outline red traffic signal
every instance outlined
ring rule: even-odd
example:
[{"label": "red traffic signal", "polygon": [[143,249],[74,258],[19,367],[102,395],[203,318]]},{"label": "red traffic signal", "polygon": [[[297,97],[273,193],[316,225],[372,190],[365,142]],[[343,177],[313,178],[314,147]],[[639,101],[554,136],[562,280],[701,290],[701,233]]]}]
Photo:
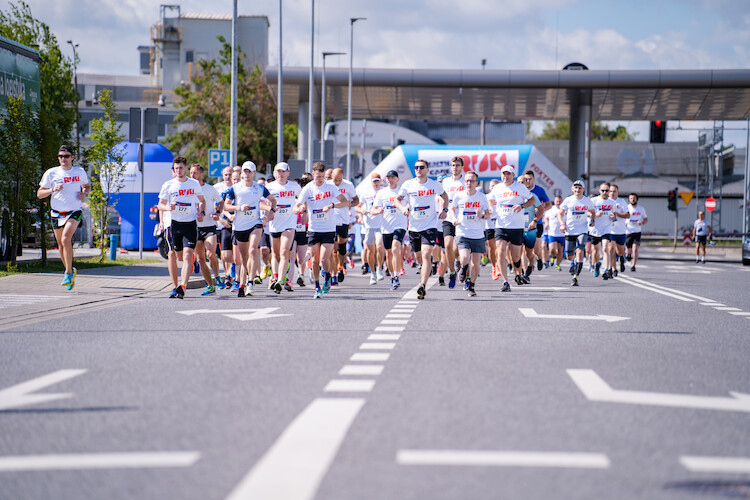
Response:
[{"label": "red traffic signal", "polygon": [[665,143],[666,135],[666,128],[667,122],[665,121],[657,120],[650,123],[650,143]]}]

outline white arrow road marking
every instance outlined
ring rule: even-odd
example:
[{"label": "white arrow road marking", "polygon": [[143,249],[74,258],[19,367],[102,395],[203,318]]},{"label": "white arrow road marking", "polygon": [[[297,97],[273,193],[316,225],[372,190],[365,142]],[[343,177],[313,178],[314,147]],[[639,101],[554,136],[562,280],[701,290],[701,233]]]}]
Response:
[{"label": "white arrow road marking", "polygon": [[183,311],[178,311],[179,314],[190,316],[198,314],[220,314],[230,318],[242,321],[247,321],[265,319],[277,317],[289,316],[292,314],[271,314],[281,308],[275,307],[271,307],[269,308],[250,308],[240,309],[220,310],[202,309]]},{"label": "white arrow road marking", "polygon": [[0,472],[23,471],[66,470],[90,469],[131,468],[180,467],[190,467],[200,458],[200,453],[194,452],[156,452],[152,453],[107,453],[13,456],[0,457]]},{"label": "white arrow road marking", "polygon": [[631,319],[632,318],[607,315],[571,315],[549,314],[539,314],[532,308],[519,308],[519,310],[525,317],[530,318],[553,319],[591,320],[595,320],[613,322]]},{"label": "white arrow road marking", "polygon": [[0,410],[4,410],[18,407],[43,403],[63,399],[71,398],[73,395],[69,393],[41,394],[29,394],[46,387],[77,376],[87,372],[85,369],[64,369],[22,383],[0,391]]},{"label": "white arrow road marking", "polygon": [[570,369],[566,371],[589,401],[594,401],[618,403],[673,407],[714,410],[746,412],[750,413],[750,394],[746,394],[730,391],[731,397],[711,397],[649,392],[614,390],[593,370],[587,369]]}]

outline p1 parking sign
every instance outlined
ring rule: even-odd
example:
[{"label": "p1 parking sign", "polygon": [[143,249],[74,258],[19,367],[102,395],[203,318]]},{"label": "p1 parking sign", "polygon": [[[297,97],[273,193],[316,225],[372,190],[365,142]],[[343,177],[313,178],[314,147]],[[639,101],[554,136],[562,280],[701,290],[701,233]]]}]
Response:
[{"label": "p1 parking sign", "polygon": [[226,167],[230,166],[230,150],[222,149],[210,149],[208,152],[208,158],[209,176],[221,178],[222,176],[222,170]]}]

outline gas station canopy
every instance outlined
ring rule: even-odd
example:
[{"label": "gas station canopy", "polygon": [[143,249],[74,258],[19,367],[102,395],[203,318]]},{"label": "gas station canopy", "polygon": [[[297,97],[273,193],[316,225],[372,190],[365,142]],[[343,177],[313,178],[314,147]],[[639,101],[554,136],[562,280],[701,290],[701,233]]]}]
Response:
[{"label": "gas station canopy", "polygon": [[[558,71],[422,70],[370,69],[353,69],[353,117],[370,119],[489,119],[515,121],[533,119],[570,119],[572,98],[574,103],[582,91],[591,91],[592,119],[597,120],[740,120],[750,117],[750,70],[562,70]],[[285,113],[296,114],[301,104],[308,101],[309,67],[285,67],[283,71],[283,105]],[[343,117],[347,112],[348,68],[326,68],[326,115]],[[266,73],[267,81],[273,92],[277,93],[277,67],[268,67]],[[316,107],[319,106],[322,70],[316,67],[315,76]]]}]

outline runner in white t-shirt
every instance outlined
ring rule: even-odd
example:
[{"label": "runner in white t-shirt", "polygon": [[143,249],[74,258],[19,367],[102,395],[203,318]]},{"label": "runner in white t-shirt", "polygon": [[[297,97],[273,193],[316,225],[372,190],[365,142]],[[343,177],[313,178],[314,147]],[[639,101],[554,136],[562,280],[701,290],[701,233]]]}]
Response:
[{"label": "runner in white t-shirt", "polygon": [[375,199],[382,186],[382,180],[379,174],[376,172],[371,174],[370,178],[372,187],[363,190],[361,203],[354,209],[362,215],[364,231],[363,244],[363,254],[366,255],[366,261],[371,271],[370,285],[374,285],[379,281],[384,279],[384,273],[382,267],[383,262],[385,258],[385,251],[381,229],[382,229],[383,214],[379,211],[374,211],[375,203]]},{"label": "runner in white t-shirt", "polygon": [[383,214],[381,231],[386,255],[386,261],[391,277],[391,290],[397,289],[400,285],[399,275],[403,273],[403,258],[402,247],[409,219],[397,208],[395,202],[399,194],[398,182],[400,178],[395,170],[391,170],[385,175],[388,186],[379,190],[375,199],[373,213]]},{"label": "runner in white t-shirt", "polygon": [[610,183],[610,198],[613,204],[613,211],[614,217],[611,230],[611,260],[614,274],[610,273],[610,277],[618,275],[617,266],[618,260],[620,265],[620,272],[624,272],[625,268],[626,221],[630,216],[627,204],[624,199],[619,198],[619,188],[615,183]]},{"label": "runner in white t-shirt", "polygon": [[213,186],[222,198],[220,218],[217,222],[217,239],[221,250],[221,261],[224,268],[224,278],[217,281],[217,285],[220,289],[231,285],[231,267],[233,263],[233,248],[231,224],[226,218],[222,218],[223,212],[223,195],[232,184],[232,177],[233,171],[232,167],[225,167],[222,171],[222,181]]},{"label": "runner in white t-shirt", "polygon": [[[450,272],[448,286],[451,289],[455,287],[456,281],[456,274],[455,263],[459,249],[456,244],[456,232],[454,224],[453,214],[450,210],[446,219],[442,223],[443,240],[445,251],[445,255],[447,266],[443,266],[441,276],[444,275],[447,267]],[[451,176],[446,178],[442,182],[443,188],[448,196],[450,206],[455,196],[459,193],[465,190],[464,173],[463,174],[464,160],[459,155],[451,159]],[[462,276],[462,283],[466,276]]]},{"label": "runner in white t-shirt", "polygon": [[[712,228],[705,220],[705,213],[702,211],[698,211],[698,219],[694,220],[694,225],[692,231],[692,237],[696,242],[696,263],[699,263],[699,256],[701,263],[705,264],[706,246],[708,240],[712,234]],[[702,255],[699,254],[702,249]]]},{"label": "runner in white t-shirt", "polygon": [[484,221],[491,216],[492,210],[484,193],[477,190],[478,176],[475,172],[471,171],[466,173],[464,177],[465,189],[455,194],[450,206],[450,212],[456,232],[457,242],[462,269],[461,273],[465,278],[465,289],[470,297],[477,296],[474,287],[478,276],[481,257],[486,251],[486,245],[484,235]]},{"label": "runner in white t-shirt", "polygon": [[332,254],[331,268],[337,271],[336,275],[332,277],[332,286],[336,286],[340,282],[344,282],[347,249],[346,248],[349,235],[349,230],[352,225],[350,222],[351,217],[350,213],[351,207],[355,207],[360,203],[354,185],[348,180],[344,179],[344,170],[340,168],[335,168],[332,174],[332,181],[338,187],[340,194],[344,195],[349,202],[349,206],[335,209],[337,241],[335,250]]},{"label": "runner in white t-shirt", "polygon": [[[315,162],[312,167],[313,175],[313,181],[309,183],[302,189],[295,207],[295,213],[307,212],[309,220],[308,233],[308,241],[309,251],[312,257],[312,270],[316,289],[314,298],[322,298],[323,293],[328,293],[331,286],[331,274],[333,269],[329,267],[329,257],[336,239],[336,221],[334,209],[349,206],[349,200],[339,192],[339,188],[333,182],[325,180],[325,166],[323,162]],[[321,264],[323,268],[324,281],[323,288],[320,285]]]},{"label": "runner in white t-shirt", "polygon": [[591,200],[595,208],[595,214],[591,222],[589,229],[589,234],[592,247],[591,257],[591,261],[594,266],[594,276],[599,277],[601,268],[603,263],[604,271],[602,276],[604,280],[611,278],[610,271],[612,267],[611,236],[612,223],[615,217],[613,213],[614,205],[609,196],[610,190],[610,184],[607,182],[602,182],[599,188],[599,195],[592,197]]},{"label": "runner in white t-shirt", "polygon": [[183,298],[190,275],[193,270],[194,250],[198,239],[197,222],[203,222],[205,207],[205,201],[200,184],[195,180],[187,176],[187,158],[177,156],[173,161],[172,169],[176,173],[176,177],[164,184],[159,195],[159,211],[170,212],[171,223],[169,232],[171,240],[171,245],[175,252],[183,252],[182,279],[180,284],[171,291],[170,298]]},{"label": "runner in white t-shirt", "polygon": [[639,198],[636,193],[629,194],[629,202],[628,209],[630,216],[626,224],[626,237],[627,261],[632,261],[631,272],[635,272],[640,244],[642,231],[642,226],[648,222],[648,217],[645,209],[638,204]]},{"label": "runner in white t-shirt", "polygon": [[275,181],[267,184],[266,187],[269,192],[277,201],[275,217],[268,223],[271,237],[272,253],[272,272],[271,287],[275,293],[280,294],[283,287],[289,282],[287,274],[291,260],[297,222],[297,216],[293,211],[299,194],[302,189],[297,183],[289,180],[290,171],[289,166],[286,162],[281,162],[275,165],[273,172]]},{"label": "runner in white t-shirt", "polygon": [[587,214],[594,216],[595,208],[591,200],[584,195],[584,183],[580,180],[575,180],[572,186],[572,195],[563,200],[557,216],[560,223],[560,230],[565,234],[566,244],[565,250],[567,258],[573,261],[572,272],[573,276],[571,286],[578,286],[578,277],[582,271],[588,225]]},{"label": "runner in white t-shirt", "polygon": [[72,290],[75,285],[75,277],[78,271],[73,266],[73,247],[72,242],[74,234],[82,219],[82,203],[91,191],[91,186],[84,169],[72,166],[73,156],[73,147],[63,145],[59,147],[58,156],[60,166],[51,168],[46,171],[41,180],[37,192],[37,196],[40,200],[52,195],[50,203],[54,236],[57,242],[62,262],[65,268],[62,284],[67,290]]},{"label": "runner in white t-shirt", "polygon": [[223,206],[223,201],[214,186],[203,183],[204,169],[201,165],[196,163],[190,166],[190,177],[200,183],[205,202],[205,208],[202,221],[197,224],[198,234],[195,251],[201,272],[206,282],[206,287],[201,295],[215,294],[216,286],[220,280],[218,258],[216,254],[217,236],[217,222]]},{"label": "runner in white t-shirt", "polygon": [[[501,274],[497,260],[497,256],[495,234],[495,229],[497,217],[494,211],[493,211],[489,219],[485,220],[485,238],[487,246],[487,255],[492,267],[491,274],[491,279],[496,280],[500,278]],[[491,192],[492,190],[500,181],[499,179],[491,179],[487,192]]]},{"label": "runner in white t-shirt", "polygon": [[553,207],[546,211],[544,215],[544,226],[547,233],[547,242],[550,254],[554,260],[549,262],[559,271],[561,270],[561,264],[564,258],[565,236],[560,229],[560,222],[557,216],[562,202],[562,196],[558,195],[555,197]]},{"label": "runner in white t-shirt", "polygon": [[[433,248],[437,243],[437,221],[445,219],[448,211],[448,197],[439,181],[428,179],[429,163],[425,160],[417,160],[414,167],[415,178],[407,181],[402,185],[395,203],[405,216],[409,216],[409,232],[412,248],[421,266],[421,279],[417,294],[418,299],[423,299],[426,295],[426,284],[431,272],[430,256]],[[436,209],[437,204],[436,195],[442,198],[444,207],[438,217]]]},{"label": "runner in white t-shirt", "polygon": [[487,197],[497,216],[495,236],[500,270],[504,280],[501,292],[507,292],[511,290],[508,280],[506,261],[509,249],[515,276],[516,284],[521,285],[529,283],[523,274],[521,266],[521,247],[523,243],[525,220],[523,209],[534,204],[534,197],[525,185],[518,182],[514,182],[515,168],[509,164],[501,168],[502,182],[496,185]]}]

